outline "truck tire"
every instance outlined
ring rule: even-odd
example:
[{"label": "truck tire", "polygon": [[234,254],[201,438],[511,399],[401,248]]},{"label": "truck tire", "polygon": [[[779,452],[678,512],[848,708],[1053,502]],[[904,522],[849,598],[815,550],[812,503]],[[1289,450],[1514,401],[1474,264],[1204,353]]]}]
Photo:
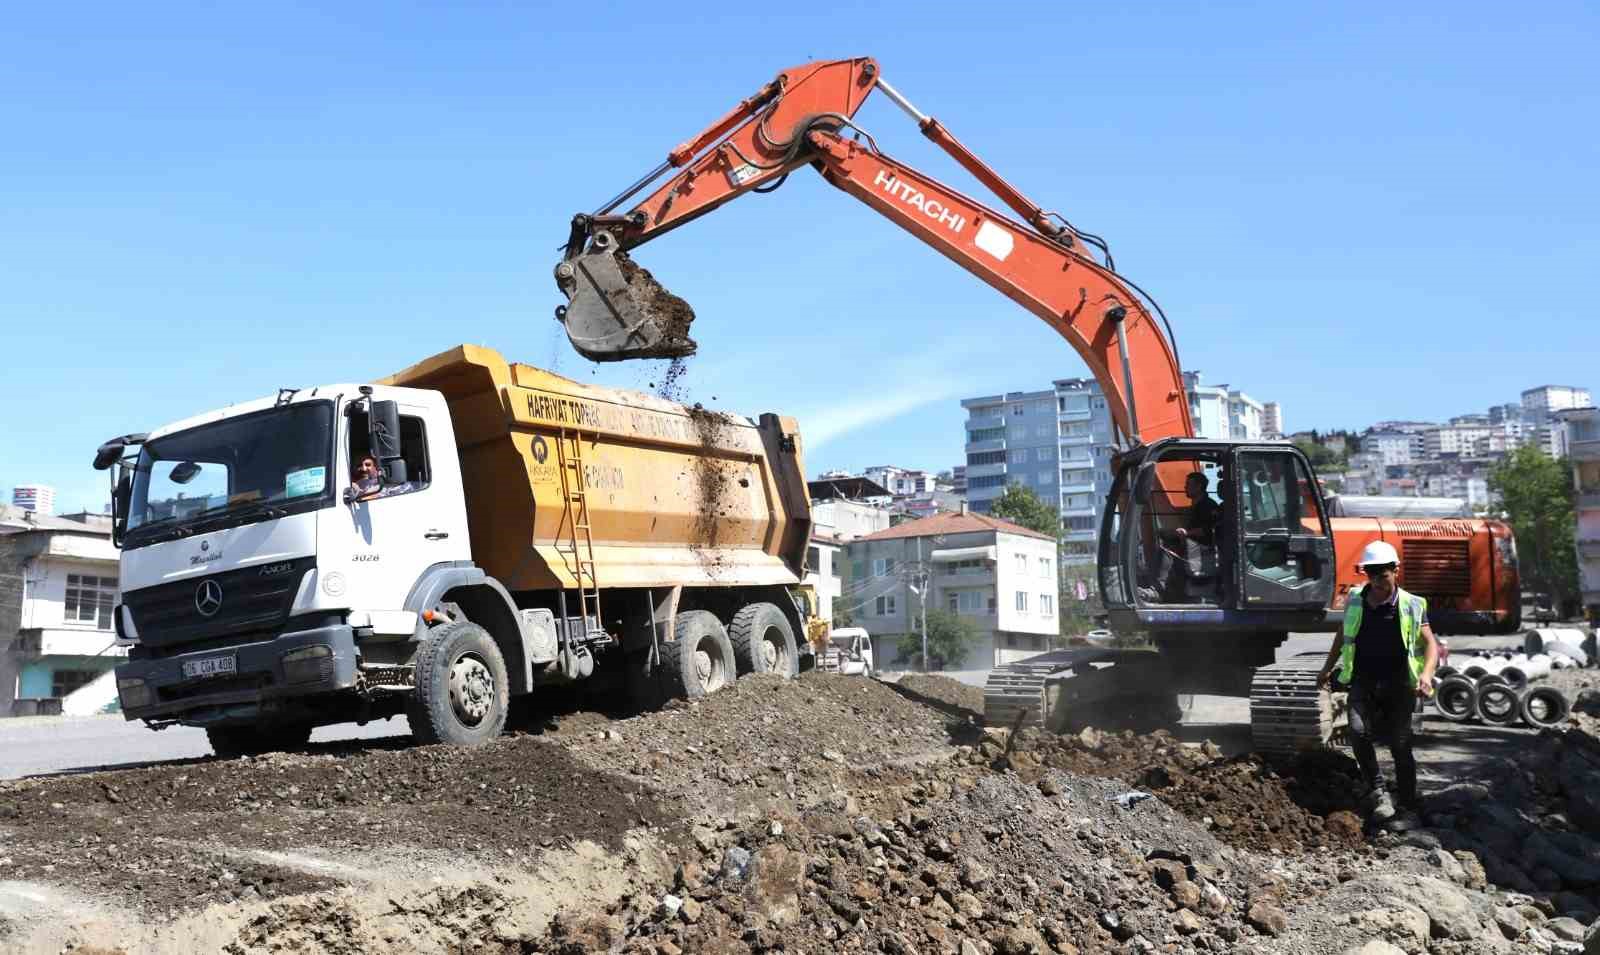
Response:
[{"label": "truck tire", "polygon": [[308,743],[312,730],[310,726],[288,725],[284,726],[241,726],[207,727],[206,734],[216,756],[224,759],[228,759],[303,748]]},{"label": "truck tire", "polygon": [[752,673],[774,673],[786,679],[792,678],[798,674],[798,654],[794,633],[787,617],[778,607],[770,603],[754,603],[743,608],[734,617],[728,631],[740,676]]},{"label": "truck tire", "polygon": [[406,709],[414,738],[421,744],[482,745],[501,735],[508,714],[509,682],[503,656],[491,636],[483,628],[466,620],[433,628],[416,655],[416,685]]},{"label": "truck tire", "polygon": [[662,647],[662,678],[673,694],[686,699],[699,699],[733,682],[737,673],[737,665],[732,645],[723,626],[713,613],[701,610],[679,612],[674,627],[675,641]]}]

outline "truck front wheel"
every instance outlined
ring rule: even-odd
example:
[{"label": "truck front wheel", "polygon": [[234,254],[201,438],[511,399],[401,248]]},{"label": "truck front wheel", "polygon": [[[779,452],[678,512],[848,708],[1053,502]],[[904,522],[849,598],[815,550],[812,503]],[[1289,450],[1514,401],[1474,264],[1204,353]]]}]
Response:
[{"label": "truck front wheel", "polygon": [[492,638],[482,627],[464,620],[433,629],[417,654],[415,669],[416,685],[406,710],[414,738],[422,744],[478,745],[497,738],[505,726],[508,702],[508,678],[503,656]]},{"label": "truck front wheel", "polygon": [[736,614],[729,628],[729,637],[733,647],[740,674],[757,673],[774,673],[786,679],[798,674],[796,641],[793,630],[788,619],[778,607],[770,603],[755,603],[745,607]]},{"label": "truck front wheel", "polygon": [[675,694],[687,699],[701,698],[729,684],[736,678],[737,668],[733,648],[724,627],[714,614],[701,610],[679,612],[675,622],[673,642],[662,647],[662,660],[666,679]]}]

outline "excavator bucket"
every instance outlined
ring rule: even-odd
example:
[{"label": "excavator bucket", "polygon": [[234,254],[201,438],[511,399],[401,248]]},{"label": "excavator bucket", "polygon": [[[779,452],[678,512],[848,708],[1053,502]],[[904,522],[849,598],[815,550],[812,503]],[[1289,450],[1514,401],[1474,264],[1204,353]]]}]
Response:
[{"label": "excavator bucket", "polygon": [[575,349],[589,359],[602,362],[642,358],[676,358],[693,354],[697,346],[688,333],[695,313],[685,300],[667,291],[648,271],[635,264],[626,254],[605,243],[562,262],[556,268],[556,281],[569,303],[556,311]]}]

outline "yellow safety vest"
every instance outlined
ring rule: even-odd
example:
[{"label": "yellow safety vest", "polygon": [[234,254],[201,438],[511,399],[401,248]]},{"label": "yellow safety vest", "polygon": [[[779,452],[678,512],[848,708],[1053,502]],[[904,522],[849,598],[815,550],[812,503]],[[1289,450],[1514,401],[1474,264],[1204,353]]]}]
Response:
[{"label": "yellow safety vest", "polygon": [[[1421,630],[1426,621],[1426,599],[1397,588],[1401,637],[1406,651],[1409,681],[1412,688],[1417,686],[1426,661],[1426,643],[1421,637]],[[1364,613],[1363,584],[1350,589],[1342,627],[1343,637],[1340,654],[1340,681],[1348,686],[1351,682],[1355,665],[1355,638],[1360,629]]]}]

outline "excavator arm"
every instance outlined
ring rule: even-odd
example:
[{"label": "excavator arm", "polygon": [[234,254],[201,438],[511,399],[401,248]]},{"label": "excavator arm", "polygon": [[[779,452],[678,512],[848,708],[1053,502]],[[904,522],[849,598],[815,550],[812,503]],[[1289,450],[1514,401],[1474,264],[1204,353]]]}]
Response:
[{"label": "excavator arm", "polygon": [[[921,113],[883,80],[872,58],[813,63],[786,71],[692,139],[675,148],[660,166],[594,213],[575,216],[564,259],[556,268],[557,283],[570,301],[557,312],[577,350],[595,360],[683,356],[695,350],[687,331],[694,312],[629,259],[628,251],[749,192],[772,191],[794,169],[810,164],[830,183],[863,202],[1049,324],[1079,353],[1101,386],[1117,429],[1137,443],[1194,435],[1177,355],[1169,338],[1138,291],[1090,250],[1104,244],[1026,199],[932,118]],[[1017,218],[1002,213],[882,152],[852,118],[873,89],[880,89],[917,121],[921,130],[998,196]],[[678,171],[621,214],[616,211],[674,168]]]}]

